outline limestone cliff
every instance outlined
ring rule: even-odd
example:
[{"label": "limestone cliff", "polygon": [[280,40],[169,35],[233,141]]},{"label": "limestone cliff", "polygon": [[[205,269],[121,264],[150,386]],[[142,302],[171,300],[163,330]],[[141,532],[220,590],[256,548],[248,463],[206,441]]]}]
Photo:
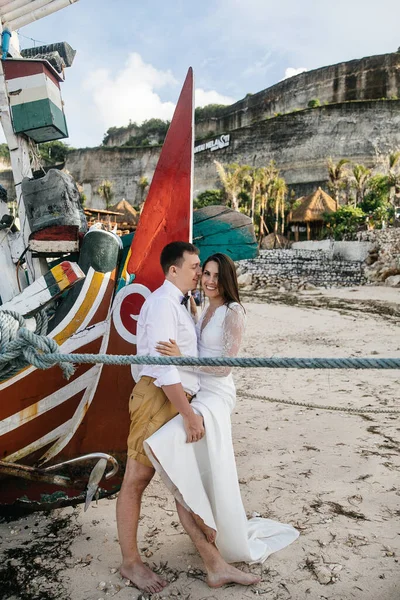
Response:
[{"label": "limestone cliff", "polygon": [[400,97],[400,52],[357,59],[312,70],[284,80],[255,94],[249,94],[245,98],[226,108],[216,117],[204,120],[196,124],[196,136],[201,137],[223,133],[247,126],[273,116],[278,113],[287,113],[295,110],[307,108],[310,100],[318,100],[321,104],[340,103],[349,101],[387,99]]},{"label": "limestone cliff", "polygon": [[[226,163],[236,162],[253,166],[262,166],[274,159],[290,187],[299,195],[311,193],[319,185],[326,185],[327,177],[326,159],[331,156],[335,159],[345,157],[368,166],[373,166],[383,156],[400,146],[400,100],[384,100],[380,101],[348,102],[299,111],[262,121],[231,131],[229,146],[215,151],[207,150],[195,154],[195,170],[194,191],[195,195],[206,189],[218,187],[219,183],[213,159]],[[116,202],[125,197],[131,204],[138,204],[141,200],[140,178],[144,176],[151,180],[160,151],[159,147],[140,149],[126,147],[102,148],[78,150],[69,153],[66,167],[79,183],[83,184],[89,205],[100,206],[101,200],[94,194],[102,180],[107,178],[113,182]]]},{"label": "limestone cliff", "polygon": [[[346,158],[369,167],[376,165],[383,156],[400,148],[400,83],[400,52],[359,59],[306,72],[280,82],[267,89],[252,95],[218,112],[217,116],[196,123],[197,145],[201,146],[195,156],[195,195],[205,190],[219,186],[214,164],[215,158],[224,164],[234,162],[262,167],[274,160],[288,183],[298,196],[310,194],[320,185],[326,188],[327,178],[326,158],[331,157],[335,160]],[[136,132],[135,125],[125,130],[115,129],[115,137],[109,136],[105,147],[72,151],[68,156],[66,167],[84,188],[88,206],[103,207],[103,202],[96,192],[102,180],[107,179],[113,182],[114,199],[116,203],[124,198],[134,205],[141,203],[144,194],[139,182],[142,177],[151,180],[160,152],[160,146],[137,148],[120,146],[110,147],[111,143],[124,143],[128,137]],[[13,193],[7,173],[0,173],[0,183]],[[309,100],[318,100],[321,106],[308,109]]]}]

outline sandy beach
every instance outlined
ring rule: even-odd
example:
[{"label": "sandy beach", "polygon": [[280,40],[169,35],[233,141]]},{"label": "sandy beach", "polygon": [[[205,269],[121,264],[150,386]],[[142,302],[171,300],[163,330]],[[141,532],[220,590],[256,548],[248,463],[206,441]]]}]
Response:
[{"label": "sandy beach", "polygon": [[[301,370],[237,369],[234,374],[238,392],[237,406],[232,418],[235,450],[244,505],[249,516],[255,514],[293,524],[302,532],[298,540],[260,565],[239,567],[262,575],[262,583],[250,588],[231,586],[212,591],[205,583],[200,559],[178,521],[173,500],[156,477],[145,493],[139,536],[141,550],[148,564],[164,574],[170,583],[163,593],[152,598],[179,598],[183,600],[236,600],[261,596],[273,600],[398,600],[400,596],[400,422],[398,413],[358,414],[284,404],[269,400],[281,400],[346,408],[400,409],[400,371]],[[115,496],[92,504],[85,514],[82,507],[61,509],[47,514],[34,514],[17,520],[0,523],[0,598],[10,600],[98,600],[114,596],[119,600],[149,598],[122,580],[118,571],[120,556],[115,523]],[[283,294],[267,290],[245,297],[248,323],[242,356],[344,357],[375,356],[400,357],[400,289],[365,287]],[[266,398],[249,398],[252,393]]]}]

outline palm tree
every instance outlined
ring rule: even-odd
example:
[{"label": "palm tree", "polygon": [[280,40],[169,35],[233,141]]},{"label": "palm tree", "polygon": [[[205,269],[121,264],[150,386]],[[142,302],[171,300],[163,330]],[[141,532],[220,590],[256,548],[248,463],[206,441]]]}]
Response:
[{"label": "palm tree", "polygon": [[236,163],[224,166],[219,162],[215,160],[216,169],[219,176],[229,203],[230,203],[232,209],[239,211],[239,194],[243,191],[244,179],[251,167],[246,166],[242,166]]},{"label": "palm tree", "polygon": [[350,162],[348,159],[341,159],[336,165],[333,161],[331,157],[328,160],[328,165],[329,187],[333,192],[336,205],[336,211],[339,207],[339,197],[340,191],[346,172],[344,166]]},{"label": "palm tree", "polygon": [[249,174],[250,184],[251,205],[250,216],[254,224],[254,220],[256,205],[256,199],[258,194],[260,193],[264,178],[264,173],[262,168],[253,168],[250,175]]},{"label": "palm tree", "polygon": [[261,243],[265,231],[269,233],[265,220],[265,214],[269,207],[269,203],[273,197],[273,186],[274,182],[278,176],[279,172],[273,160],[271,161],[268,166],[261,169],[260,172],[260,218],[259,239]]},{"label": "palm tree", "polygon": [[108,210],[111,204],[112,199],[114,195],[112,190],[112,186],[113,186],[112,182],[108,180],[103,180],[100,185],[97,191],[101,198],[105,200],[106,205],[106,209]]},{"label": "palm tree", "polygon": [[352,173],[354,177],[353,187],[355,187],[356,193],[356,199],[355,204],[356,206],[363,201],[368,183],[371,177],[371,170],[367,168],[363,165],[355,164],[352,169]]},{"label": "palm tree", "polygon": [[396,151],[396,152],[390,154],[389,157],[389,170],[392,170],[400,161],[400,151]]},{"label": "palm tree", "polygon": [[149,181],[147,177],[143,176],[142,176],[139,181],[140,195],[140,199],[142,203],[145,190],[148,186],[149,185]]},{"label": "palm tree", "polygon": [[274,200],[275,210],[275,218],[274,227],[275,241],[276,241],[278,232],[279,224],[279,214],[281,217],[281,233],[284,234],[285,214],[285,199],[287,192],[287,187],[284,178],[276,177],[273,182],[273,186],[272,188]]}]

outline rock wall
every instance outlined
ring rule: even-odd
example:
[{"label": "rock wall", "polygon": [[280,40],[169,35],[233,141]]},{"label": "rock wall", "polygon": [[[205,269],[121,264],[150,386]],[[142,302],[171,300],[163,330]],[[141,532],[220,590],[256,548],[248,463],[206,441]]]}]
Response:
[{"label": "rock wall", "polygon": [[65,167],[75,179],[79,183],[84,186],[84,192],[87,198],[86,207],[105,208],[104,202],[96,192],[102,180],[109,179],[113,185],[112,191],[114,195],[113,203],[118,202],[124,198],[133,205],[140,205],[147,190],[143,193],[139,184],[141,177],[146,177],[150,183],[162,148],[154,147],[140,149],[124,147],[101,147],[80,149],[69,153]]},{"label": "rock wall", "polygon": [[216,117],[201,121],[196,124],[196,137],[201,137],[230,132],[236,129],[249,126],[256,121],[261,121],[278,113],[283,113],[306,108],[310,100],[318,99],[322,103],[339,103],[358,100],[373,100],[400,96],[400,52],[358,59],[309,71],[284,80],[256,94],[249,94],[243,99],[227,107]]},{"label": "rock wall", "polygon": [[336,241],[332,239],[325,239],[327,240],[315,241],[292,242],[291,249],[296,250],[310,250],[314,251],[322,250],[331,254],[332,258],[336,258],[344,260],[352,260],[360,262],[364,262],[373,246],[372,242],[366,241]]},{"label": "rock wall", "polygon": [[400,100],[382,101],[349,102],[300,111],[261,121],[234,131],[230,135],[230,146],[217,151],[205,151],[195,155],[195,177],[194,188],[196,193],[218,186],[218,179],[213,162],[214,159],[226,164],[235,162],[252,166],[263,166],[274,160],[290,187],[299,196],[312,193],[319,185],[327,190],[327,158],[339,159],[344,157],[372,168],[380,157],[389,153],[400,146]]},{"label": "rock wall", "polygon": [[363,285],[367,282],[364,272],[363,262],[357,261],[350,261],[334,258],[331,252],[307,250],[261,250],[258,258],[239,262],[240,282],[245,285],[250,285],[255,289],[270,286],[291,290],[314,287],[347,287]]},{"label": "rock wall", "polygon": [[400,228],[392,228],[383,230],[373,230],[360,233],[360,240],[364,242],[369,242],[372,246],[366,261],[365,274],[369,282],[376,284],[384,283],[389,286],[400,287]]},{"label": "rock wall", "polygon": [[[299,196],[311,193],[320,185],[327,190],[327,159],[330,155],[335,159],[346,157],[356,162],[372,167],[380,157],[400,147],[400,100],[352,102],[305,110],[262,121],[235,131],[230,135],[230,145],[217,151],[206,150],[195,154],[194,196],[203,191],[221,186],[213,163],[215,159],[226,164],[235,162],[255,166],[263,166],[274,160],[291,188]],[[160,147],[143,148],[115,147],[102,147],[72,151],[68,156],[66,167],[80,184],[84,184],[89,206],[102,207],[102,202],[95,193],[103,178],[113,181],[116,202],[124,198],[134,205],[141,202],[140,178],[144,176],[151,180],[160,152]]]}]

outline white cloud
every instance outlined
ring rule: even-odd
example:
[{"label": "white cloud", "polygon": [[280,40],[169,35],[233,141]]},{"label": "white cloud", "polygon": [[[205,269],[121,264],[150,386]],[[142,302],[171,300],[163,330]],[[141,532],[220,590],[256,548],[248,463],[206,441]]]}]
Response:
[{"label": "white cloud", "polygon": [[150,64],[146,64],[138,53],[131,53],[124,66],[119,72],[113,73],[106,69],[98,69],[91,73],[85,84],[85,88],[90,92],[104,127],[126,125],[130,120],[140,123],[147,119],[153,118],[170,119],[173,113],[175,104],[171,102],[163,102],[156,90],[169,86],[178,84],[171,72],[158,70]]},{"label": "white cloud", "polygon": [[200,88],[196,88],[195,93],[195,107],[201,107],[205,106],[209,104],[219,104],[228,105],[232,104],[236,101],[235,99],[221,94],[216,91],[212,90],[206,91]]},{"label": "white cloud", "polygon": [[[114,73],[107,69],[98,69],[92,72],[84,87],[90,94],[95,105],[98,118],[105,130],[111,126],[120,126],[127,125],[130,120],[139,124],[149,118],[171,119],[175,108],[175,102],[163,102],[157,91],[170,85],[178,89],[178,82],[169,70],[165,71],[159,70],[150,64],[144,62],[139,53],[131,53],[121,70]],[[210,104],[232,104],[236,99],[221,94],[214,90],[205,90],[199,87],[195,92],[195,106],[203,106]]]},{"label": "white cloud", "polygon": [[302,67],[298,68],[288,67],[287,69],[286,67],[284,78],[282,79],[286,79],[294,76],[307,71],[309,69]]}]

